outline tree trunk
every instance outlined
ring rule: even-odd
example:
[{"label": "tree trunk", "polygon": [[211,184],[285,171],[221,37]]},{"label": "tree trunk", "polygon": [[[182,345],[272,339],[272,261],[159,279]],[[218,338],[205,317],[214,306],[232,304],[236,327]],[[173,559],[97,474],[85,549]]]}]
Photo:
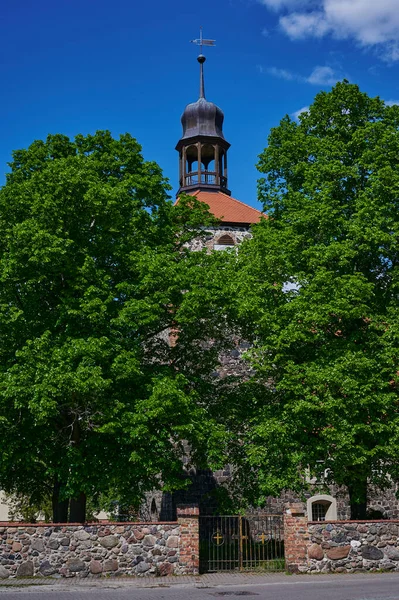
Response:
[{"label": "tree trunk", "polygon": [[65,523],[68,521],[68,517],[69,499],[64,500],[60,501],[59,498],[62,485],[57,479],[54,484],[52,498],[53,523]]},{"label": "tree trunk", "polygon": [[82,491],[77,498],[71,498],[70,503],[70,507],[69,522],[84,523],[86,520],[86,496]]},{"label": "tree trunk", "polygon": [[367,517],[367,478],[347,485],[349,494],[351,514],[350,519],[353,520],[365,520]]},{"label": "tree trunk", "polygon": [[[84,523],[86,520],[86,495],[81,491],[78,496],[71,498],[70,503],[70,507],[69,522],[71,523],[75,522]],[[76,415],[72,424],[72,428],[71,441],[74,445],[76,449],[80,447],[80,430],[79,421]]]}]

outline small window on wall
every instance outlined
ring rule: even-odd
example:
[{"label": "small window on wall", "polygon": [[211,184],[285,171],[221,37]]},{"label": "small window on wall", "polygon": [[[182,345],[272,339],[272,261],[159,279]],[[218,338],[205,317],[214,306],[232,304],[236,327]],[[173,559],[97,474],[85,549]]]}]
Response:
[{"label": "small window on wall", "polygon": [[324,502],[314,502],[312,505],[312,521],[325,521],[326,517],[327,511],[330,505],[330,503]]},{"label": "small window on wall", "polygon": [[337,519],[337,510],[336,499],[331,496],[327,495],[318,495],[312,497],[308,499],[307,504],[307,509],[308,519],[314,521],[328,521]]},{"label": "small window on wall", "polygon": [[235,242],[231,236],[226,234],[226,235],[221,236],[214,245],[214,249],[217,250],[224,250],[232,247],[235,246]]}]

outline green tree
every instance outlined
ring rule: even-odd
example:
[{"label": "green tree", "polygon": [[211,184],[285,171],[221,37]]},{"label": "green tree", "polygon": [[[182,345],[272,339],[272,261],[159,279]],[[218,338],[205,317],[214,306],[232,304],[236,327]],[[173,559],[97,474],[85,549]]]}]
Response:
[{"label": "green tree", "polygon": [[[212,396],[212,371],[225,341],[219,329],[220,307],[224,304],[221,278],[223,257],[188,251],[186,244],[194,236],[203,235],[200,225],[214,222],[204,206],[191,197],[183,197],[175,208],[166,193],[170,189],[156,163],[144,161],[138,143],[127,133],[116,140],[106,131],[90,136],[78,135],[73,141],[62,135],[49,135],[46,141],[36,141],[27,149],[14,152],[6,184],[0,191],[0,489],[28,496],[36,506],[52,495],[54,521],[84,521],[86,498],[102,499],[104,509],[115,500],[137,507],[144,492],[162,484],[166,490],[181,485],[181,462],[186,440],[191,448],[190,460],[203,461],[216,423],[207,416],[206,403]],[[178,343],[169,345],[169,328],[178,330]],[[214,339],[213,345],[204,345],[208,338]]]},{"label": "green tree", "polygon": [[306,486],[306,472],[321,479],[326,470],[327,480],[346,487],[349,493],[352,518],[365,517],[368,483],[384,489],[399,480],[399,409],[398,396],[399,374],[399,200],[399,106],[387,106],[378,98],[372,98],[344,80],[328,92],[319,93],[307,112],[302,114],[298,123],[286,116],[270,134],[267,147],[260,156],[258,167],[264,176],[259,183],[260,198],[269,217],[256,227],[253,240],[244,246],[238,256],[240,289],[237,305],[242,321],[254,343],[250,355],[256,376],[242,388],[248,410],[247,426],[241,433],[248,473],[253,473],[254,494],[258,499],[288,488],[300,491]]}]

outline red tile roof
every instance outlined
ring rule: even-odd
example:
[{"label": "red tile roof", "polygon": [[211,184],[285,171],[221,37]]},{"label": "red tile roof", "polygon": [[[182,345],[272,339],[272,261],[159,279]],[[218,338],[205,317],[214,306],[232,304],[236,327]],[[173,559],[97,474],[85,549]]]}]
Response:
[{"label": "red tile roof", "polygon": [[207,204],[212,214],[223,222],[234,223],[252,224],[259,222],[260,218],[265,215],[260,211],[222,192],[211,192],[199,190],[190,195],[194,196],[199,200]]}]

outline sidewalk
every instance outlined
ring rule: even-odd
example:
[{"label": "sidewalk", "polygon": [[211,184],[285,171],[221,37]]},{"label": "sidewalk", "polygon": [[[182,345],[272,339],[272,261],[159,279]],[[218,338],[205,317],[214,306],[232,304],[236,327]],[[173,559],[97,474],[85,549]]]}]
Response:
[{"label": "sidewalk", "polygon": [[219,572],[194,576],[186,575],[179,576],[153,577],[121,577],[81,578],[76,577],[64,578],[41,577],[27,578],[0,579],[0,587],[25,587],[38,586],[73,587],[114,588],[157,588],[177,586],[194,587],[210,587],[232,585],[260,584],[273,581],[280,582],[293,577],[283,573],[259,573]]},{"label": "sidewalk", "polygon": [[[259,586],[267,584],[292,583],[297,583],[329,581],[346,578],[349,580],[371,578],[382,573],[327,574],[301,575],[289,575],[285,573],[259,573],[219,572],[195,576],[172,576],[155,578],[151,577],[129,577],[73,578],[59,578],[43,577],[0,580],[0,589],[13,587],[24,588],[43,586],[58,589],[84,588],[115,589],[166,588],[180,586],[190,588],[209,588],[231,586]],[[397,577],[399,582],[399,572],[390,572],[385,575]]]}]

